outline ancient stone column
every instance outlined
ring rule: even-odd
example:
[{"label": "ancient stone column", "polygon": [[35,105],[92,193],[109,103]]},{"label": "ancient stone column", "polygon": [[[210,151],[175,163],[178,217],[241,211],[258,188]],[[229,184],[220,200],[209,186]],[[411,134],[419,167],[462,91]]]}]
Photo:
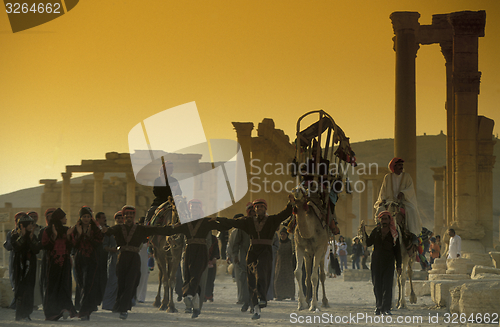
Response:
[{"label": "ancient stone column", "polygon": [[410,174],[414,182],[416,188],[417,181],[416,174],[416,162],[417,158],[416,145],[416,97],[415,74],[415,60],[419,45],[416,39],[416,33],[418,32],[419,24],[418,20],[421,15],[417,12],[395,12],[390,15],[392,22],[395,35],[394,39],[394,47],[396,54],[396,68],[395,73],[396,77],[395,90],[395,119],[394,152],[395,156],[405,159],[405,172]]},{"label": "ancient stone column", "polygon": [[67,221],[67,225],[69,226],[73,225],[73,222],[71,218],[71,188],[70,181],[72,174],[71,172],[64,172],[66,173],[62,173],[63,181],[62,180],[61,201],[61,209],[66,213]]},{"label": "ancient stone column", "polygon": [[[233,126],[236,131],[237,137],[237,142],[239,143],[244,159],[245,169],[244,173],[246,177],[246,181],[248,184],[248,188],[249,190],[246,194],[240,201],[243,206],[251,200],[251,196],[249,180],[250,171],[251,167],[250,164],[252,147],[251,146],[251,135],[254,125],[252,122],[232,122]],[[241,172],[240,169],[244,167],[238,166],[237,169],[237,176],[240,176]],[[239,187],[239,178],[236,182],[236,187]],[[240,209],[241,212],[244,209]]]},{"label": "ancient stone column", "polygon": [[455,135],[454,130],[454,114],[452,78],[453,60],[453,47],[452,42],[440,42],[442,52],[446,61],[445,65],[446,69],[446,98],[447,128],[446,151],[446,176],[445,185],[446,189],[445,208],[445,215],[446,225],[452,225],[454,214],[454,171],[455,167],[454,158],[454,139]]},{"label": "ancient stone column", "polygon": [[435,235],[441,232],[441,231],[446,225],[446,221],[444,213],[444,200],[443,196],[444,192],[444,181],[445,167],[430,167],[434,172],[433,176],[434,182],[434,228],[433,230]]},{"label": "ancient stone column", "polygon": [[485,20],[486,16],[484,11],[473,12],[465,11],[450,14],[449,19],[453,29],[453,78],[455,125],[455,220],[459,229],[467,232],[461,239],[480,239],[481,235],[480,228],[477,224],[477,133],[478,128],[477,107],[480,79],[481,74],[478,70],[478,38],[484,35]]},{"label": "ancient stone column", "polygon": [[135,178],[133,173],[126,173],[127,184],[126,193],[126,199],[127,203],[125,204],[135,206],[135,189],[136,183]]},{"label": "ancient stone column", "polygon": [[496,142],[492,136],[494,124],[494,121],[483,116],[479,116],[478,141],[478,154],[477,158],[478,162],[478,217],[479,223],[485,228],[485,237],[481,239],[481,242],[485,248],[493,248],[493,174],[492,170],[495,163],[495,156],[493,156],[494,146]]},{"label": "ancient stone column", "polygon": [[103,183],[104,173],[102,172],[95,172],[93,173],[94,177],[94,198],[93,209],[95,213],[99,212],[103,210]]}]

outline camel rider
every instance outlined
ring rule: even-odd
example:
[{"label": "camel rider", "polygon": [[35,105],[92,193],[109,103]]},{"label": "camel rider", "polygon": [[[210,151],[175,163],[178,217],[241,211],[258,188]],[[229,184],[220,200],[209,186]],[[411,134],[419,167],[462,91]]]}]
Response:
[{"label": "camel rider", "polygon": [[[156,178],[154,182],[153,192],[155,197],[147,213],[146,220],[146,225],[148,225],[156,210],[161,204],[167,201],[169,196],[173,197],[177,195],[182,195],[182,191],[179,184],[178,180],[171,176],[173,172],[174,166],[173,162],[167,160],[160,168],[159,173],[159,177]],[[167,177],[165,179],[165,172]]]},{"label": "camel rider", "polygon": [[403,166],[404,160],[400,158],[395,157],[390,162],[388,166],[392,173],[385,175],[379,194],[378,198],[374,206],[378,213],[381,211],[386,210],[384,206],[388,201],[398,202],[404,204],[404,209],[401,210],[406,219],[406,227],[413,235],[413,243],[417,240],[416,236],[419,235],[422,229],[422,223],[418,212],[416,194],[411,176],[403,171]]},{"label": "camel rider", "polygon": [[[313,142],[311,158],[308,158],[304,168],[301,164],[297,165],[296,158],[293,162],[295,168],[292,172],[292,177],[297,176],[297,171],[302,177],[302,186],[307,189],[308,197],[311,193],[315,193],[319,195],[319,201],[315,198],[311,196],[310,200],[318,209],[317,216],[323,216],[326,222],[334,235],[339,234],[337,223],[334,217],[334,213],[335,205],[338,199],[338,193],[340,193],[342,189],[342,185],[340,180],[340,187],[336,180],[331,182],[328,177],[330,162],[322,157],[320,152],[318,166],[316,163],[318,144],[315,139]],[[293,216],[287,224],[289,233],[293,233],[296,223]],[[314,179],[316,170],[318,171],[318,177],[317,181]]]}]

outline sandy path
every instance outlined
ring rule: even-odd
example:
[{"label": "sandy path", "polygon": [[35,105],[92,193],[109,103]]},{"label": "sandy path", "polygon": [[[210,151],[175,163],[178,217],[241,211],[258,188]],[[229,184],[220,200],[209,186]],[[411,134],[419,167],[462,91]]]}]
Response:
[{"label": "sandy path", "polygon": [[[184,314],[184,302],[176,302],[179,313],[170,314],[158,310],[151,305],[156,294],[157,285],[151,282],[148,286],[147,302],[143,304],[139,304],[130,312],[127,320],[119,320],[118,314],[100,310],[92,314],[89,322],[83,322],[78,319],[55,322],[44,322],[43,310],[35,311],[31,317],[33,322],[14,322],[15,314],[13,310],[5,309],[0,309],[0,326],[23,326],[27,325],[58,326],[81,326],[85,325],[113,327],[120,326],[216,326],[226,327],[233,326],[272,326],[299,325],[318,326],[333,325],[344,326],[356,324],[364,326],[385,326],[390,325],[399,326],[403,325],[420,326],[452,325],[443,323],[445,309],[436,310],[431,308],[433,304],[429,296],[419,297],[417,305],[409,305],[409,309],[393,311],[392,324],[373,321],[366,321],[366,315],[373,319],[374,299],[371,282],[344,282],[342,277],[334,278],[327,278],[326,284],[327,294],[331,307],[315,314],[307,310],[297,311],[297,302],[287,301],[270,301],[268,307],[263,309],[261,319],[252,321],[250,312],[244,313],[240,312],[240,305],[236,305],[236,284],[229,275],[220,274],[215,281],[214,303],[206,302],[199,318],[191,319],[189,314]],[[434,316],[439,315],[439,323],[429,323],[429,315]],[[357,320],[353,319],[359,315],[363,315],[363,319]],[[403,323],[396,323],[399,316]],[[422,319],[421,321],[409,322],[414,319]]]}]

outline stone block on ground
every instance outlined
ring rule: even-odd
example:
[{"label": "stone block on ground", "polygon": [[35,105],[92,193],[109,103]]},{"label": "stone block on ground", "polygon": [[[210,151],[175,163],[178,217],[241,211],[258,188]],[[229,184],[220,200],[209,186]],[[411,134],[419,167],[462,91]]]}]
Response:
[{"label": "stone block on ground", "polygon": [[412,280],[428,280],[428,275],[429,275],[427,271],[423,271],[419,270],[417,271],[413,271],[413,275]]},{"label": "stone block on ground", "polygon": [[460,295],[458,304],[459,308],[459,314],[464,313],[468,317],[471,313],[475,315],[479,313],[483,315],[487,313],[491,315],[493,313],[500,313],[500,302],[499,298],[500,290],[500,281],[490,281],[486,282],[466,283],[460,287]]},{"label": "stone block on ground", "polygon": [[492,251],[493,252],[489,252],[489,254],[495,267],[496,268],[500,268],[500,252]]},{"label": "stone block on ground", "polygon": [[461,269],[466,269],[468,274],[470,274],[471,273],[474,266],[475,265],[473,261],[467,258],[466,258],[460,257],[462,258],[448,259],[447,260],[447,268],[450,269],[460,270]]},{"label": "stone block on ground", "polygon": [[448,269],[446,270],[446,274],[468,274],[468,270],[467,267],[460,267],[462,268],[458,268],[452,269],[454,268]]},{"label": "stone block on ground", "polygon": [[492,259],[489,253],[464,253],[462,254],[463,258],[471,260],[476,267],[476,265],[483,266],[487,266],[494,267],[494,262],[493,264]]},{"label": "stone block on ground", "polygon": [[[426,281],[417,280],[412,282],[415,295],[421,297],[419,296],[424,296],[431,295],[430,282]],[[411,292],[411,288],[409,284],[410,283],[406,283],[406,296],[410,296]]]},{"label": "stone block on ground", "polygon": [[447,307],[449,308],[449,312],[453,314],[454,313],[455,313],[459,314],[460,308],[459,310],[460,290],[461,286],[455,286],[450,288],[448,294],[445,294],[446,298]]},{"label": "stone block on ground", "polygon": [[478,274],[495,274],[500,275],[500,269],[488,266],[482,266],[478,265],[473,268],[473,269],[471,277],[472,278]]},{"label": "stone block on ground", "polygon": [[429,280],[465,280],[470,279],[470,275],[466,274],[432,274],[430,275],[429,276]]},{"label": "stone block on ground", "polygon": [[448,301],[450,288],[460,285],[464,281],[444,280],[434,281],[430,282],[431,297],[434,303],[439,306],[445,306],[449,305],[447,301]]},{"label": "stone block on ground", "polygon": [[486,273],[480,273],[470,278],[474,280],[492,279],[496,279],[500,280],[500,275],[496,274]]},{"label": "stone block on ground", "polygon": [[440,258],[436,258],[434,261],[434,265],[445,265],[446,267],[447,263],[447,259],[444,257]]},{"label": "stone block on ground", "polygon": [[434,263],[433,265],[432,263],[432,270],[445,270],[447,269],[447,265],[445,264],[438,264]]}]

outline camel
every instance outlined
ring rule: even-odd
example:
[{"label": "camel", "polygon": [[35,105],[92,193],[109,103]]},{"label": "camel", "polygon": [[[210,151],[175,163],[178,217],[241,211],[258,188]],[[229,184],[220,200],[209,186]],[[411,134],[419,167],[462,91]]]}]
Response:
[{"label": "camel", "polygon": [[[183,250],[184,236],[181,234],[164,237],[159,235],[150,237],[150,243],[153,247],[154,255],[159,271],[159,281],[158,292],[153,305],[161,310],[167,310],[172,313],[178,311],[175,307],[173,296],[173,292],[175,288],[176,280],[176,275]],[[178,213],[174,202],[170,197],[169,200],[161,205],[157,208],[154,215],[151,220],[151,225],[161,226],[164,225],[174,225],[179,222]],[[161,289],[163,284],[164,290],[163,302],[161,299]]]},{"label": "camel", "polygon": [[[295,194],[295,201],[297,208],[296,219],[297,225],[294,232],[294,238],[296,246],[296,254],[297,264],[294,273],[299,286],[298,295],[299,300],[298,311],[307,308],[306,298],[302,286],[302,268],[303,262],[305,262],[306,272],[306,285],[312,284],[312,297],[309,310],[314,311],[319,310],[318,306],[317,293],[318,277],[321,282],[323,293],[322,303],[324,308],[329,306],[324,284],[325,280],[324,264],[325,254],[327,250],[329,238],[327,225],[324,227],[311,206],[308,204],[310,199],[305,196],[303,189],[299,189]],[[311,263],[312,265],[312,273],[311,270]]]},{"label": "camel", "polygon": [[[397,225],[398,233],[400,236],[400,245],[402,261],[402,267],[401,272],[397,277],[398,286],[399,290],[397,307],[398,309],[407,308],[405,296],[406,278],[406,274],[408,274],[411,289],[410,298],[410,304],[417,304],[417,298],[414,292],[412,283],[413,273],[412,265],[415,260],[415,247],[412,243],[412,237],[406,229],[405,220],[405,216],[401,213],[400,208],[403,205],[397,202],[389,201],[386,204],[386,210],[390,212]],[[406,247],[405,244],[411,244],[409,251]]]}]

